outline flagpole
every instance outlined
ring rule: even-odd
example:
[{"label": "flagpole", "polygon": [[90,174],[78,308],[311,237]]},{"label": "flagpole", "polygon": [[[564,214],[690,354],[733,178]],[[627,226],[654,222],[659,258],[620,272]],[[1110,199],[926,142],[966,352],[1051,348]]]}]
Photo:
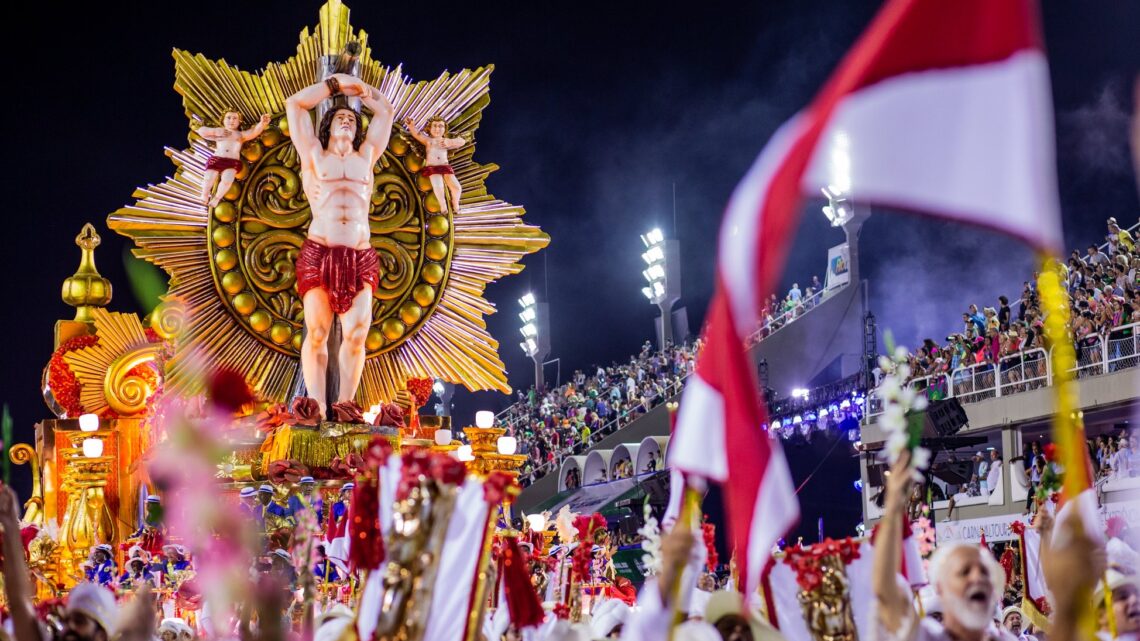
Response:
[{"label": "flagpole", "polygon": [[[686,560],[682,560],[671,578],[671,584],[665,587],[670,599],[670,623],[668,640],[673,641],[676,626],[684,621],[685,613],[681,611],[679,602],[681,597],[683,573],[687,565],[687,556]],[[699,517],[702,492],[686,482],[683,495],[680,514],[674,527],[692,530],[692,525]]]},{"label": "flagpole", "polygon": [[[1058,258],[1042,252],[1039,257],[1044,265],[1038,278],[1038,291],[1044,314],[1044,328],[1052,371],[1055,407],[1052,434],[1058,452],[1057,458],[1063,466],[1062,497],[1065,501],[1075,501],[1080,494],[1088,489],[1087,466],[1087,453],[1084,447],[1083,415],[1080,411],[1079,390],[1072,373],[1077,368],[1077,359],[1070,327],[1071,307],[1067,291],[1061,279]],[[1096,629],[1095,614],[1091,606],[1091,590],[1082,590],[1073,601],[1077,607],[1077,628],[1092,637]],[[1080,537],[1085,535],[1084,525],[1077,514],[1071,525]]]}]

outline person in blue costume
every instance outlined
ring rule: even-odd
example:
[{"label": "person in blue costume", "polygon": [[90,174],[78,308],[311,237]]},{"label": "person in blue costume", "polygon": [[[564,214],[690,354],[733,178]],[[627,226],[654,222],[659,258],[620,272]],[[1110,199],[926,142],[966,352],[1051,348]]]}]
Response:
[{"label": "person in blue costume", "polygon": [[299,495],[290,495],[288,503],[288,508],[295,518],[299,514],[306,509],[311,509],[315,511],[317,521],[319,526],[323,527],[324,523],[323,506],[323,502],[318,493],[313,493],[316,487],[316,483],[314,478],[310,476],[304,476],[299,481]]},{"label": "person in blue costume", "polygon": [[106,544],[99,544],[93,550],[85,571],[86,581],[103,585],[109,585],[115,579],[116,567],[113,558],[113,550],[111,546]]}]

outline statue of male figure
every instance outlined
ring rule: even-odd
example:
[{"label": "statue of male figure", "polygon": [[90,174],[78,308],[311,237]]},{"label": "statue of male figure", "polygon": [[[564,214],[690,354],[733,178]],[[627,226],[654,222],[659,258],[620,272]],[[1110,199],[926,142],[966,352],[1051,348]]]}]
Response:
[{"label": "statue of male figure", "polygon": [[[373,168],[388,145],[394,117],[394,106],[379,91],[353,76],[338,74],[299,91],[286,100],[286,112],[291,140],[299,155],[303,187],[313,216],[296,264],[297,285],[303,304],[306,333],[301,352],[302,371],[309,397],[315,398],[324,416],[328,402],[326,398],[327,340],[334,318],[340,317],[343,339],[338,356],[339,388],[337,402],[351,401],[357,391],[365,360],[364,342],[372,320],[371,296],[379,280],[379,261],[370,243],[368,216],[374,185]],[[325,114],[315,132],[309,112],[326,99],[340,95],[357,97],[374,115],[366,132],[359,113],[343,104],[335,104]]]}]

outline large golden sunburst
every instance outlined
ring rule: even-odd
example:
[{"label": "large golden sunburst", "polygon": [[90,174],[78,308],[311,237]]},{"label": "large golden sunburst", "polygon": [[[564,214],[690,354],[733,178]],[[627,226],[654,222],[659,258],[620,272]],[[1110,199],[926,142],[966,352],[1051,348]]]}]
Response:
[{"label": "large golden sunburst", "polygon": [[[315,31],[302,30],[297,54],[284,63],[271,63],[260,73],[243,72],[225,63],[175,49],[176,91],[180,92],[191,129],[189,149],[167,151],[176,168],[173,178],[135,191],[136,203],[109,215],[108,226],[136,242],[134,254],[164,269],[171,277],[169,293],[183,303],[186,316],[183,334],[167,375],[168,385],[185,386],[195,368],[189,353],[242,372],[267,399],[286,400],[296,380],[303,319],[292,267],[311,216],[300,185],[299,168],[283,116],[284,99],[318,80],[326,56],[337,56],[351,39],[361,43],[360,77],[386,94],[396,107],[396,122],[410,115],[422,124],[429,115],[443,116],[451,133],[472,141],[488,99],[490,66],[413,83],[400,72],[373,61],[364,30],[353,36],[348,9],[338,0],[323,5]],[[498,167],[473,162],[473,143],[451,153],[451,163],[464,190],[460,212],[442,214],[427,181],[418,175],[423,153],[397,130],[377,167],[370,222],[372,243],[380,258],[382,280],[372,300],[374,321],[366,343],[368,355],[357,400],[365,406],[393,398],[409,377],[437,377],[475,389],[509,390],[495,340],[488,334],[483,317],[496,309],[482,296],[487,283],[522,270],[518,258],[547,246],[550,238],[536,227],[522,224],[523,208],[497,199],[487,192],[484,179]],[[263,112],[273,115],[273,125],[242,149],[243,166],[224,201],[210,212],[197,201],[210,146],[193,131],[204,123],[217,123],[226,110],[236,108],[250,124]]]}]

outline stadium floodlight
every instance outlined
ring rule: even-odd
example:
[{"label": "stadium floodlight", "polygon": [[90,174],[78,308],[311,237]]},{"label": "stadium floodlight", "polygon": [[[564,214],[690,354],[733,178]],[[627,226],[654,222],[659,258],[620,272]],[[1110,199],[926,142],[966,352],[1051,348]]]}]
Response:
[{"label": "stadium floodlight", "polygon": [[642,273],[648,285],[640,289],[642,293],[650,303],[658,306],[661,310],[661,350],[672,342],[672,306],[680,298],[679,281],[679,248],[676,240],[666,240],[663,231],[659,228],[654,228],[640,237],[645,249],[641,256],[646,266]]},{"label": "stadium floodlight", "polygon": [[542,362],[549,352],[549,341],[548,308],[546,303],[539,304],[536,298],[532,292],[528,292],[517,301],[523,310],[518,314],[519,320],[523,323],[519,330],[524,340],[519,346],[528,357],[535,361],[536,383],[536,389],[543,389]]},{"label": "stadium floodlight", "polygon": [[665,256],[663,248],[659,245],[654,245],[642,254],[642,258],[648,265],[652,265],[662,263],[665,261]]},{"label": "stadium floodlight", "polygon": [[828,204],[823,207],[822,211],[833,227],[841,227],[851,220],[854,214],[854,209],[850,201],[848,192],[833,184],[821,188],[821,192],[828,200]]}]

